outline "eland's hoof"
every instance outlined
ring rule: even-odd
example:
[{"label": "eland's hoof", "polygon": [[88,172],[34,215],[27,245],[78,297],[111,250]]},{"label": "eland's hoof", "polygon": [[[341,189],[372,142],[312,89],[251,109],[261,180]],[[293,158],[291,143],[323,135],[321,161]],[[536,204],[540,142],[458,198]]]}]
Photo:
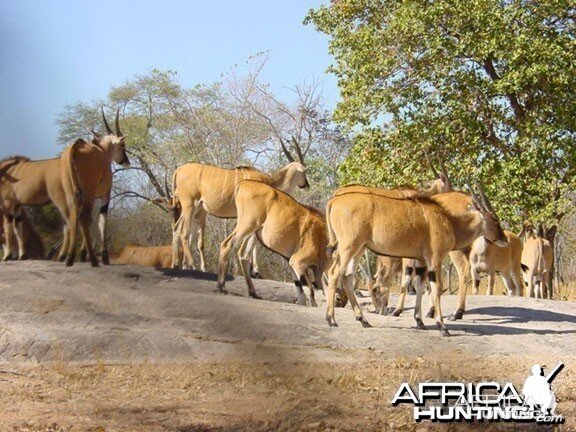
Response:
[{"label": "eland's hoof", "polygon": [[66,260],[65,264],[68,268],[69,267],[73,266],[74,261],[74,257],[68,257]]},{"label": "eland's hoof", "polygon": [[262,299],[261,295],[260,297],[256,292],[252,292],[250,294],[249,292],[249,296],[252,298],[257,299]]},{"label": "eland's hoof", "polygon": [[450,333],[449,332],[446,328],[447,327],[439,326],[439,328],[441,336],[446,337],[450,337]]},{"label": "eland's hoof", "polygon": [[255,273],[251,273],[251,277],[254,279],[262,279],[262,277],[260,273],[258,272],[253,272]]},{"label": "eland's hoof", "polygon": [[426,316],[428,318],[434,318],[435,314],[435,308],[433,307],[431,307],[427,313]]},{"label": "eland's hoof", "polygon": [[99,267],[99,264],[97,259],[95,258],[91,260],[91,267],[95,267],[95,268]]},{"label": "eland's hoof", "polygon": [[356,320],[360,322],[364,328],[370,328],[372,327],[370,323],[368,322],[364,316],[361,316],[356,318]]},{"label": "eland's hoof", "polygon": [[416,324],[417,328],[422,330],[425,329],[424,323],[423,322],[420,318],[416,318]]},{"label": "eland's hoof", "polygon": [[8,255],[4,257],[3,260],[5,262],[10,261],[14,260],[13,259],[11,255]]},{"label": "eland's hoof", "polygon": [[108,251],[103,251],[101,255],[102,259],[102,263],[105,265],[110,265],[110,262],[109,255]]},{"label": "eland's hoof", "polygon": [[218,286],[216,292],[220,293],[221,294],[228,294],[228,292],[225,287],[224,284],[218,284]]},{"label": "eland's hoof", "polygon": [[464,310],[460,309],[458,309],[448,318],[450,321],[454,321],[459,320],[463,318]]},{"label": "eland's hoof", "polygon": [[396,317],[400,316],[403,310],[404,309],[395,309],[392,311],[392,315]]},{"label": "eland's hoof", "polygon": [[330,327],[338,327],[338,325],[335,320],[335,318],[330,316],[326,316],[326,320],[328,323]]}]

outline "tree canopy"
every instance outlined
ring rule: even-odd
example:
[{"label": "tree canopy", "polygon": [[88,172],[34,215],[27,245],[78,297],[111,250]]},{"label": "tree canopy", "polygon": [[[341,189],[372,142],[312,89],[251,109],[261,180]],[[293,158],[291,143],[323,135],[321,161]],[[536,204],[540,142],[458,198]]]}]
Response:
[{"label": "tree canopy", "polygon": [[566,212],[575,182],[576,153],[576,5],[570,1],[548,0],[473,0],[469,1],[421,0],[338,0],[309,12],[305,21],[330,37],[329,49],[335,60],[329,71],[337,76],[342,98],[333,118],[351,130],[357,131],[353,149],[341,168],[344,180],[377,185],[395,185],[414,182],[430,176],[425,154],[433,161],[444,161],[454,183],[461,186],[477,178],[481,181],[503,219],[514,225],[527,218],[552,228]]}]

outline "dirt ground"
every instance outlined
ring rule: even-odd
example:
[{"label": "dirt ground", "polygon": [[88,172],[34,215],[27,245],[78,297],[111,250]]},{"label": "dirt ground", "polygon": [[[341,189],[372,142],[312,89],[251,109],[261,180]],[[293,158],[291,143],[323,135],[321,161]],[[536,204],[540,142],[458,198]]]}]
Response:
[{"label": "dirt ground", "polygon": [[[0,431],[231,431],[314,430],[365,431],[490,430],[555,430],[550,427],[504,423],[450,424],[414,423],[410,407],[389,404],[401,382],[417,383],[426,381],[513,382],[520,389],[533,364],[542,364],[549,370],[562,360],[566,366],[553,383],[558,403],[557,411],[567,420],[557,431],[576,431],[576,303],[493,296],[469,296],[465,320],[447,324],[453,337],[442,338],[431,320],[425,318],[426,330],[416,330],[412,316],[413,297],[409,297],[407,311],[400,317],[387,317],[365,312],[374,328],[364,329],[356,322],[350,309],[337,309],[338,328],[329,328],[324,320],[325,305],[313,309],[296,305],[293,285],[270,281],[256,281],[256,288],[264,300],[247,299],[243,280],[228,280],[229,296],[215,293],[214,274],[119,266],[94,269],[82,264],[69,268],[54,262],[0,263]],[[455,310],[455,296],[447,296],[442,300],[444,316]],[[367,299],[361,299],[366,312],[372,309]]]}]

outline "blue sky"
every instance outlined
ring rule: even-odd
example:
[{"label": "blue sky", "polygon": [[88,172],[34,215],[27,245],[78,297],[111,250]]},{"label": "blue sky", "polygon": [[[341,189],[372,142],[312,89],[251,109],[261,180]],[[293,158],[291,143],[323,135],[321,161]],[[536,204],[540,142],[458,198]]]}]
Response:
[{"label": "blue sky", "polygon": [[66,104],[105,96],[111,86],[120,84],[137,74],[143,74],[155,68],[176,70],[185,85],[214,82],[234,65],[261,51],[269,50],[271,56],[262,77],[277,91],[314,77],[323,80],[325,100],[329,107],[334,107],[338,97],[335,78],[324,73],[331,61],[328,51],[328,39],[309,26],[303,26],[302,21],[308,10],[324,3],[319,0],[277,0],[163,1],[109,0],[94,1],[0,0],[0,129],[2,133],[0,144],[0,158],[12,154],[22,154],[35,158],[52,157],[58,153],[56,118]]}]

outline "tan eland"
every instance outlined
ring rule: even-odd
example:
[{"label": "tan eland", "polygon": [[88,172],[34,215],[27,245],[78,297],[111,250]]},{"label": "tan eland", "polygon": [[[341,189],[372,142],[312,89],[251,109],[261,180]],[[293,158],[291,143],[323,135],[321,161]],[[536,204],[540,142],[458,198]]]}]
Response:
[{"label": "tan eland", "polygon": [[[236,246],[240,245],[238,255],[250,296],[259,299],[250,276],[249,265],[250,252],[254,242],[254,235],[264,246],[288,260],[295,277],[294,282],[297,288],[300,304],[306,305],[306,299],[302,286],[307,285],[310,292],[310,305],[315,307],[314,287],[323,289],[322,275],[328,261],[326,250],[328,242],[324,216],[316,209],[301,204],[286,193],[263,182],[252,180],[244,180],[238,183],[236,196],[237,222],[235,229],[221,244],[218,272],[218,287],[221,292],[225,292],[225,278],[229,254]],[[310,271],[314,276],[313,283],[310,277]]]}]

